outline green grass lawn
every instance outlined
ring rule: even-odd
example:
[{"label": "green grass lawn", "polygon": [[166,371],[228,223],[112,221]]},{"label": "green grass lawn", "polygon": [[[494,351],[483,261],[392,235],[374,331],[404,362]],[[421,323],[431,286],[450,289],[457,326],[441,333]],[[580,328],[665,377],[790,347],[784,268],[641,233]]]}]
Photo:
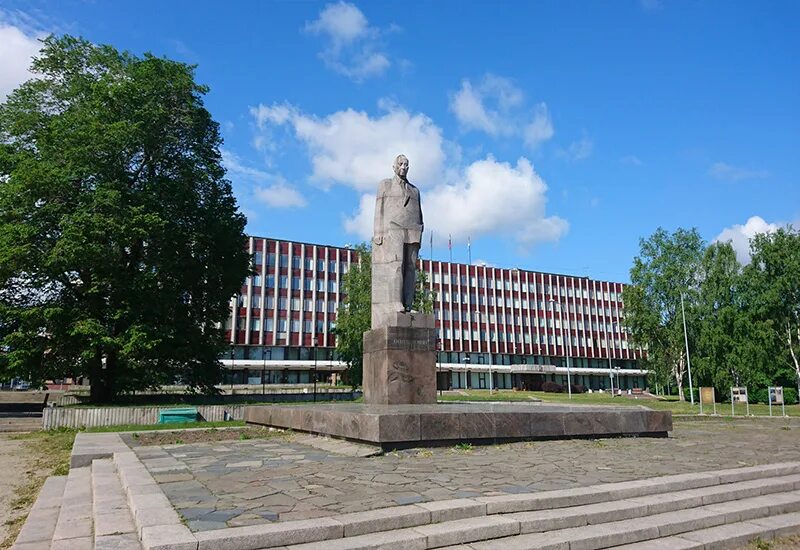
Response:
[{"label": "green grass lawn", "polygon": [[[567,394],[524,391],[502,390],[495,390],[491,393],[487,390],[476,390],[472,389],[455,392],[447,392],[439,397],[440,401],[456,402],[463,401],[514,401],[531,402],[534,398],[546,403],[589,405],[644,406],[655,410],[667,410],[675,414],[700,415],[700,407],[698,403],[681,402],[675,397],[670,397],[663,399],[637,399],[619,396],[613,397],[606,393],[593,393],[573,394],[571,400]],[[750,414],[757,416],[769,416],[769,405],[757,404],[750,404]],[[731,403],[718,403],[715,408],[718,415],[731,416]],[[790,416],[800,416],[800,405],[786,405],[786,414]],[[735,405],[735,416],[746,416],[746,405]],[[712,406],[703,405],[703,414],[713,414]],[[772,406],[773,416],[781,416],[780,406]]]}]

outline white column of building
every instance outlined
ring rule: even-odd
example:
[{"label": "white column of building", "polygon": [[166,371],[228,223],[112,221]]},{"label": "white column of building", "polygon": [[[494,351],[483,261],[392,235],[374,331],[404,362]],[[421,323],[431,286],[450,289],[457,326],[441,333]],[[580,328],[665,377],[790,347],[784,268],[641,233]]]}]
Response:
[{"label": "white column of building", "polygon": [[515,270],[518,274],[517,268],[509,270],[509,296],[510,304],[509,308],[511,319],[510,317],[512,353],[516,354],[518,341],[517,343],[516,320],[516,309],[514,306],[515,295],[514,286],[514,280]]},{"label": "white column of building", "polygon": [[535,319],[534,320],[535,325],[536,341],[535,343],[536,347],[537,355],[541,356],[541,335],[540,331],[539,320],[541,317],[541,313],[539,310],[539,298],[540,286],[538,280],[538,273],[533,273],[534,287],[534,303],[532,306],[534,310]]},{"label": "white column of building", "polygon": [[335,279],[336,283],[335,298],[335,309],[336,317],[338,320],[338,315],[340,302],[341,288],[341,249],[336,248],[335,259],[336,257]]},{"label": "white column of building", "polygon": [[[318,337],[317,330],[317,295],[318,297],[316,282],[318,278],[317,271],[318,247],[317,245],[312,245],[312,282],[311,286],[312,292],[312,341],[316,341]],[[319,345],[325,345],[320,340]]]},{"label": "white column of building", "polygon": [[[465,283],[466,291],[462,293],[462,307],[466,305],[467,316],[468,350],[471,351],[472,347],[473,335],[472,331],[473,325],[473,314],[471,298],[469,266],[465,265]],[[461,281],[461,277],[459,275],[459,282]],[[462,313],[463,315],[463,308]]]},{"label": "white column of building", "polygon": [[274,241],[275,253],[274,251],[275,259],[273,269],[273,325],[272,338],[273,346],[278,346],[278,328],[279,306],[279,294],[280,262],[280,241]]},{"label": "white column of building", "polygon": [[585,317],[582,307],[582,278],[574,278],[573,284],[577,283],[577,287],[575,287],[574,306],[576,313],[576,321],[578,324],[580,332],[579,339],[579,345],[583,348],[579,353],[584,357],[588,357],[587,345],[588,347],[585,325],[586,315]]},{"label": "white column of building", "polygon": [[[251,312],[253,281],[253,275],[249,275],[247,278],[247,295],[245,304],[246,310],[245,333],[245,345],[249,345],[251,338],[251,320],[252,316]],[[254,238],[249,236],[248,243],[248,252],[250,256],[250,261],[252,264],[252,260],[254,251]]]},{"label": "white column of building", "polygon": [[231,298],[231,326],[230,343],[234,344],[236,340],[236,334],[238,318],[238,297],[239,291],[237,294]]},{"label": "white column of building", "polygon": [[533,357],[534,353],[532,330],[532,323],[535,321],[531,314],[532,308],[531,310],[530,287],[530,273],[525,270],[525,303],[527,303],[527,307],[525,313],[527,317],[528,336],[529,336],[527,352]]},{"label": "white column of building", "polygon": [[324,250],[323,270],[324,275],[323,294],[323,308],[325,312],[323,326],[323,338],[325,347],[329,345],[328,338],[328,318],[330,314],[329,307],[329,293],[328,289],[329,279],[329,265],[328,265],[330,253],[329,247],[325,247]]},{"label": "white column of building", "polygon": [[[490,364],[493,363],[493,357],[490,324],[490,311],[492,311],[489,305],[487,268],[485,264],[482,266],[483,278],[483,285],[480,289],[480,276],[478,279],[478,292],[482,292],[484,300],[485,313],[482,312],[483,320],[483,325],[485,328],[485,340],[487,353],[489,354],[489,360]],[[476,276],[477,274],[477,267],[476,269]]]},{"label": "white column of building", "polygon": [[[292,299],[293,301],[292,288],[292,268],[293,246],[293,242],[288,242],[287,255],[287,264],[286,268],[287,286],[287,336],[286,343],[289,347],[292,343],[292,332],[291,327],[293,318]],[[278,257],[278,263],[280,263],[279,259]]]},{"label": "white column of building", "polygon": [[299,339],[298,343],[302,346],[304,343],[304,325],[306,313],[304,309],[305,301],[305,288],[304,284],[305,280],[305,253],[306,245],[301,243],[299,246],[300,248],[300,267],[299,288],[300,292],[299,297],[300,302],[299,315]]},{"label": "white column of building", "polygon": [[508,325],[506,317],[505,290],[505,270],[500,268],[500,300],[502,309],[500,310],[503,318],[502,328],[504,335],[502,343],[503,347],[503,353],[508,355],[508,344],[507,329]]},{"label": "white column of building", "polygon": [[439,304],[440,332],[439,338],[440,344],[440,351],[445,351],[445,345],[444,340],[447,327],[446,321],[444,317],[444,281],[442,275],[442,262],[438,262],[437,269],[439,277],[439,287],[437,299]]},{"label": "white column of building", "polygon": [[[452,267],[452,263],[448,261],[447,281],[446,281],[449,300],[448,301],[448,305],[450,329],[450,350],[455,352],[455,344],[456,338],[454,326],[455,324],[453,310],[453,300]],[[443,275],[442,283],[444,286],[445,280]]]},{"label": "white column of building", "polygon": [[266,239],[261,239],[261,246],[262,259],[261,266],[261,274],[259,320],[260,326],[258,344],[264,346],[265,322],[266,282],[267,269],[266,265],[268,256],[267,251]]}]

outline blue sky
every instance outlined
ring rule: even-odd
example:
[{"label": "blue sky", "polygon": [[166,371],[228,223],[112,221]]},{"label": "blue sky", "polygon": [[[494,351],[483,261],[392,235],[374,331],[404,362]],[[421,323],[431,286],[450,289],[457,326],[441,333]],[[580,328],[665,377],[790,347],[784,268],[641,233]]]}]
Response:
[{"label": "blue sky", "polygon": [[467,261],[466,238],[471,237],[473,261],[625,281],[640,238],[658,228],[697,227],[706,240],[731,239],[744,258],[748,235],[800,220],[800,54],[798,2],[656,1],[490,3],[454,1],[424,2],[98,2],[0,1],[0,98],[26,77],[27,61],[37,48],[36,36],[66,32],[137,53],[148,52],[197,64],[197,80],[211,87],[205,103],[222,128],[228,173],[252,234],[340,245],[362,241],[369,230],[374,189],[380,179],[390,176],[393,156],[402,152],[410,157],[409,179],[421,188],[427,228],[423,256],[429,256],[429,235],[434,232],[434,258],[446,260],[448,235],[453,234],[453,260]]}]

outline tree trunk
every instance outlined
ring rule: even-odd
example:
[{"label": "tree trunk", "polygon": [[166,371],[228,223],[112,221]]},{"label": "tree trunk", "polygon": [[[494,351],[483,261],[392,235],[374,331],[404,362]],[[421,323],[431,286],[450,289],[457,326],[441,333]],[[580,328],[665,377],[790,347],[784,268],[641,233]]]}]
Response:
[{"label": "tree trunk", "polygon": [[680,353],[678,360],[673,369],[674,374],[678,390],[679,400],[685,403],[686,399],[682,383],[684,372],[684,354]]},{"label": "tree trunk", "polygon": [[94,357],[91,359],[89,372],[90,390],[90,403],[96,404],[104,402],[104,398],[107,393],[106,383],[103,366],[101,349],[95,349]]}]

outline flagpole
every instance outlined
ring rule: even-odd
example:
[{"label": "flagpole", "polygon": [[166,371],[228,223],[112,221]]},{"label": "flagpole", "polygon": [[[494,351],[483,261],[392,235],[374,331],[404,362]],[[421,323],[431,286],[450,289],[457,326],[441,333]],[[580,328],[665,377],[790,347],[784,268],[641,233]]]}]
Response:
[{"label": "flagpole", "polygon": [[471,257],[471,237],[468,237],[468,264],[470,265],[472,264]]},{"label": "flagpole", "polygon": [[451,264],[452,262],[452,236],[450,233],[448,242],[449,254],[449,260]]}]

